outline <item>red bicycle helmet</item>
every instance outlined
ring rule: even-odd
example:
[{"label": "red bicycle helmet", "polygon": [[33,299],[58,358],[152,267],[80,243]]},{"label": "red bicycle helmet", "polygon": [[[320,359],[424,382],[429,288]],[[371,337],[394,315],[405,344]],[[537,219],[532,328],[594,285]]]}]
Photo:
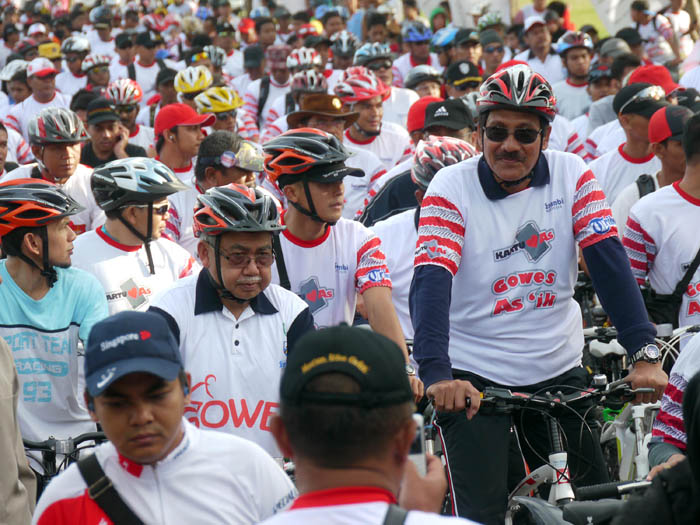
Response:
[{"label": "red bicycle helmet", "polygon": [[415,184],[423,191],[427,190],[429,184],[439,170],[447,166],[455,164],[472,157],[478,154],[477,150],[470,144],[459,139],[445,136],[436,136],[430,135],[427,139],[419,141],[413,159],[413,166],[411,170],[411,177]]},{"label": "red bicycle helmet", "polygon": [[385,84],[369,70],[362,66],[354,66],[347,69],[343,79],[338,82],[334,88],[334,93],[341,99],[343,103],[350,104],[370,99],[379,96],[383,98],[387,93],[389,87]]}]

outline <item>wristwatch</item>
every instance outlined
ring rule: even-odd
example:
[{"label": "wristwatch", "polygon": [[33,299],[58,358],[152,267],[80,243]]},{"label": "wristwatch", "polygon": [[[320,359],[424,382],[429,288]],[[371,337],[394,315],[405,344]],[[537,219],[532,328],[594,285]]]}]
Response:
[{"label": "wristwatch", "polygon": [[630,360],[632,364],[636,363],[638,361],[643,361],[654,364],[660,362],[660,351],[657,345],[653,344],[647,344],[639,349],[638,351],[631,356]]},{"label": "wristwatch", "polygon": [[408,363],[406,364],[405,365],[405,370],[408,376],[415,376],[416,374],[416,370],[414,366],[412,364]]}]

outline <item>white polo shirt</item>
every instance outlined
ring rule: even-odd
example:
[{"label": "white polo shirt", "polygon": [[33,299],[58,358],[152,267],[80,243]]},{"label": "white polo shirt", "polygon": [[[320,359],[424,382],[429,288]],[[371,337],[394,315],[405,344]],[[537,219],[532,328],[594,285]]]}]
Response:
[{"label": "white polo shirt", "polygon": [[128,143],[142,147],[146,152],[150,148],[155,148],[154,130],[152,127],[136,124],[134,131],[130,133]]},{"label": "white polo shirt", "polygon": [[624,188],[635,181],[640,174],[653,174],[661,169],[661,162],[653,153],[641,158],[632,158],[623,151],[624,143],[617,148],[607,153],[590,163],[590,168],[598,181],[606,197],[608,202],[613,202]]},{"label": "white polo shirt", "polygon": [[588,83],[578,84],[573,83],[568,77],[564,80],[556,83],[552,86],[557,102],[557,109],[558,113],[570,120],[578,117],[586,112],[590,106],[591,102],[591,98],[587,91]]},{"label": "white polo shirt", "polygon": [[185,409],[185,417],[196,426],[233,434],[257,443],[274,457],[282,457],[270,432],[270,417],[278,411],[279,383],[286,361],[288,350],[292,350],[298,338],[313,328],[313,319],[306,304],[294,294],[272,283],[251,302],[238,318],[223,306],[207,270],[203,269],[199,274],[179,280],[152,300],[152,309],[166,318],[178,341],[185,368],[192,376],[191,402]]},{"label": "white polo shirt", "polygon": [[344,162],[347,167],[362,169],[364,173],[364,177],[344,177],[344,191],[345,203],[343,211],[343,218],[354,219],[359,217],[370,200],[379,191],[378,182],[386,172],[384,165],[375,154],[366,149],[349,144],[345,144],[346,148],[351,152],[351,156]]},{"label": "white polo shirt", "polygon": [[[414,61],[412,56],[410,53],[406,53],[395,59],[392,66],[393,80],[393,85],[396,87],[403,87],[405,77],[410,70],[420,64]],[[430,53],[429,59],[427,65],[431,66],[436,69],[439,73],[442,73],[444,69],[440,62],[436,53]]]},{"label": "white polo shirt", "polygon": [[[615,221],[619,226],[618,234],[622,237],[630,210],[634,204],[640,200],[639,187],[635,181],[624,188],[619,194],[613,203],[611,207]],[[659,172],[650,175],[654,187],[653,191],[659,190],[658,181],[658,176]]]},{"label": "white polo shirt", "polygon": [[365,149],[375,154],[383,164],[386,170],[391,168],[412,154],[412,145],[410,137],[406,129],[396,124],[390,122],[382,121],[380,133],[378,136],[371,137],[365,140],[357,140],[351,137],[349,133],[349,129],[344,132],[343,144],[356,149]]},{"label": "white polo shirt", "polygon": [[391,122],[400,126],[406,129],[408,112],[411,106],[420,98],[416,92],[412,90],[393,86],[391,89],[389,97],[383,101],[383,120],[386,122]]},{"label": "white polo shirt", "polygon": [[[86,87],[87,83],[87,74],[84,73],[78,76],[74,75],[68,68],[61,72],[56,76],[55,83],[57,90],[66,96],[71,97],[78,91]],[[110,75],[111,80],[115,79]]]}]

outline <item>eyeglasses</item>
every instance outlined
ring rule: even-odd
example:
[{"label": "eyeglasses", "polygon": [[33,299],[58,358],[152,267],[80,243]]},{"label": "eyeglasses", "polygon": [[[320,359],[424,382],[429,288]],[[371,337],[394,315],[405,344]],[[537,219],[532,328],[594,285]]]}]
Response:
[{"label": "eyeglasses", "polygon": [[[153,207],[153,213],[161,216],[165,216],[169,211],[170,206],[169,203],[167,203],[157,207]],[[128,205],[138,208],[146,208],[150,205],[148,204],[144,204],[140,205]]]},{"label": "eyeglasses", "polygon": [[66,62],[71,63],[76,62],[81,60],[81,57],[77,56],[70,56],[72,57],[67,57],[65,58]]},{"label": "eyeglasses", "polygon": [[[219,249],[218,255],[225,259],[230,267],[238,269],[246,268],[250,264],[251,260],[254,260],[256,265],[261,268],[265,268],[269,267],[273,264],[275,259],[273,251],[266,251],[257,253],[253,255],[245,252],[235,252],[227,254],[220,250]],[[210,242],[209,244],[214,248],[215,248]]]},{"label": "eyeglasses", "polygon": [[135,105],[119,105],[115,106],[115,111],[118,113],[130,113],[139,108],[139,106],[134,104]]},{"label": "eyeglasses", "polygon": [[653,85],[655,86],[650,86],[641,90],[632,96],[628,101],[623,104],[617,114],[622,114],[627,106],[635,102],[654,101],[663,100],[666,96],[665,91],[659,86]]},{"label": "eyeglasses", "polygon": [[454,83],[453,87],[460,91],[465,91],[469,89],[478,89],[480,85],[480,82],[466,82],[468,83],[458,84]]},{"label": "eyeglasses", "polygon": [[106,66],[98,66],[89,70],[90,73],[101,74],[101,73],[105,73],[109,71],[109,68]]},{"label": "eyeglasses", "polygon": [[488,46],[484,47],[483,51],[488,54],[495,53],[495,52],[500,53],[504,52],[504,46],[500,45],[498,46]]},{"label": "eyeglasses", "polygon": [[235,110],[231,111],[217,113],[215,114],[217,119],[218,120],[222,121],[227,120],[232,118],[235,119],[237,114],[238,113]]},{"label": "eyeglasses", "polygon": [[536,141],[539,135],[541,135],[542,131],[528,128],[518,128],[512,131],[504,127],[496,126],[491,126],[484,129],[485,134],[488,139],[494,142],[504,142],[512,134],[516,141],[522,144],[531,144]]},{"label": "eyeglasses", "polygon": [[389,69],[392,67],[392,63],[390,60],[380,61],[371,62],[365,66],[372,71],[376,71],[382,69]]},{"label": "eyeglasses", "polygon": [[116,47],[119,49],[124,50],[129,49],[133,47],[133,43],[131,42],[127,42],[122,44]]}]

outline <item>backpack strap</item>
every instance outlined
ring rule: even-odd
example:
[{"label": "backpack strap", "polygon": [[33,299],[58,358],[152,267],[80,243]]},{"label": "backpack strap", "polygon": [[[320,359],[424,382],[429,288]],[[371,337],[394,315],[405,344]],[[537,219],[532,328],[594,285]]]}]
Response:
[{"label": "backpack strap", "polygon": [[383,525],[400,525],[404,524],[407,518],[408,511],[394,504],[390,504],[387,510],[384,521],[383,520]]},{"label": "backpack strap", "polygon": [[273,234],[272,244],[273,246],[273,251],[280,281],[280,286],[288,290],[291,290],[291,285],[285,263],[281,243],[279,238],[281,234]]},{"label": "backpack strap", "polygon": [[646,195],[652,193],[656,190],[656,186],[653,179],[650,175],[646,174],[642,174],[635,181],[638,188],[639,194],[640,199]]},{"label": "backpack strap", "polygon": [[155,60],[158,66],[159,70],[159,71],[167,68],[167,66],[164,61],[163,59],[159,58]]},{"label": "backpack strap", "polygon": [[88,493],[90,497],[102,510],[115,525],[143,525],[143,520],[142,522],[123,500],[100,465],[95,453],[81,459],[77,464],[79,470],[88,488]]},{"label": "backpack strap", "polygon": [[694,258],[680,282],[677,285],[673,293],[676,297],[681,298],[685,292],[693,276],[697,270],[700,265],[700,248],[699,248]]},{"label": "backpack strap", "polygon": [[133,62],[129,64],[128,63],[127,68],[128,78],[135,81],[136,77],[135,66]]},{"label": "backpack strap", "polygon": [[270,89],[270,76],[264,76],[261,80],[259,97],[258,97],[257,120],[258,127],[260,127],[262,123],[261,124],[262,113],[269,95]]}]

